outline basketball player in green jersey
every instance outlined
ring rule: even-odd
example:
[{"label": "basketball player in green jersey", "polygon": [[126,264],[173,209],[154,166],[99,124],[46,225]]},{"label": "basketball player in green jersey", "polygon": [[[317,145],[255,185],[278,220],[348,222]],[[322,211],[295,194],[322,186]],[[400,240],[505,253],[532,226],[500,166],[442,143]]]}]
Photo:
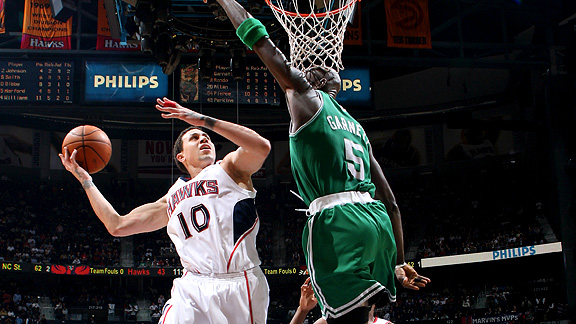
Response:
[{"label": "basketball player in green jersey", "polygon": [[400,212],[390,187],[380,167],[374,158],[368,137],[361,126],[335,99],[340,89],[341,79],[336,71],[312,66],[305,71],[297,70],[275,46],[268,36],[265,27],[234,0],[217,0],[229,17],[239,37],[249,48],[254,50],[274,76],[285,93],[291,118],[290,133],[291,167],[301,196],[308,207],[309,218],[303,232],[303,245],[312,285],[323,314],[329,324],[338,323],[354,324],[367,323],[371,304],[396,301],[395,276],[404,287],[417,290],[429,283],[430,279],[419,275],[404,259],[403,234]]}]

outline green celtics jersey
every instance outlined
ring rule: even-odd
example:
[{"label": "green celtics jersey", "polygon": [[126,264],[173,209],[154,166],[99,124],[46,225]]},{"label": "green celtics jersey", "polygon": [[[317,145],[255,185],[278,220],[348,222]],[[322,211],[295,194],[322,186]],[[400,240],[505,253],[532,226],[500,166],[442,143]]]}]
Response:
[{"label": "green celtics jersey", "polygon": [[290,151],[292,172],[304,202],[308,205],[316,198],[330,194],[346,191],[356,191],[369,192],[373,197],[375,188],[371,180],[369,150],[369,140],[363,128],[350,114],[325,92],[319,91],[323,100],[323,105],[311,120],[290,135]]}]

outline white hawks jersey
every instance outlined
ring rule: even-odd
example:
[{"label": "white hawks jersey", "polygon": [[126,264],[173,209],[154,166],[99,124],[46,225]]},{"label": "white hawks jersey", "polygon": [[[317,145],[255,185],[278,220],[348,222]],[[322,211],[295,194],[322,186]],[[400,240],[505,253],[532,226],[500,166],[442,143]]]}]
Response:
[{"label": "white hawks jersey", "polygon": [[254,201],[257,192],[241,188],[224,170],[219,163],[204,168],[196,177],[191,179],[179,178],[168,191],[167,202],[167,209],[169,220],[167,227],[167,231],[176,248],[184,268],[189,271],[202,274],[239,272],[259,266],[260,262],[256,248],[256,237],[259,227],[259,223]]},{"label": "white hawks jersey", "polygon": [[374,316],[374,320],[373,323],[376,324],[393,324],[392,322],[381,318],[375,317]]}]

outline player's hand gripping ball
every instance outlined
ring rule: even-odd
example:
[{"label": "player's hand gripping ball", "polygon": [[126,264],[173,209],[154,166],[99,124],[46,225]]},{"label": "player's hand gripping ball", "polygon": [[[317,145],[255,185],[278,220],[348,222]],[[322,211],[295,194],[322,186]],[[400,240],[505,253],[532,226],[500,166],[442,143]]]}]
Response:
[{"label": "player's hand gripping ball", "polygon": [[78,152],[76,156],[76,162],[84,169],[91,174],[101,171],[108,163],[111,157],[112,149],[110,140],[106,133],[97,127],[89,125],[82,125],[71,130],[64,139],[62,145],[62,151],[64,155],[64,147],[67,147],[69,154],[72,154],[75,148]]}]

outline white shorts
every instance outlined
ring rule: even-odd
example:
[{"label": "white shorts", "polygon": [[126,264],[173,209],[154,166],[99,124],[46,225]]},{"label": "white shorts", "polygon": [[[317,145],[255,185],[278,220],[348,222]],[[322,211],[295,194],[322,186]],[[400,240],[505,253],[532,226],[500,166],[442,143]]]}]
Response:
[{"label": "white shorts", "polygon": [[180,278],[174,280],[170,299],[165,304],[159,324],[190,324],[194,323],[211,324],[265,324],[266,320],[269,301],[269,289],[267,281],[259,266],[241,273],[204,275],[187,272]]}]

